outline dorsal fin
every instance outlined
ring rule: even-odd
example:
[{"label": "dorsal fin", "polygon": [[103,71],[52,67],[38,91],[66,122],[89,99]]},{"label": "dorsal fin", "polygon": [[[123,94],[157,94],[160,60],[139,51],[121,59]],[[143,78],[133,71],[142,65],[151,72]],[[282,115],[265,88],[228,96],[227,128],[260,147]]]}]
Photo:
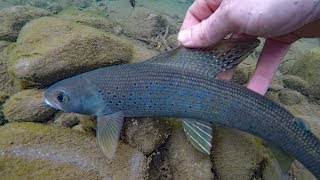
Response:
[{"label": "dorsal fin", "polygon": [[218,73],[234,66],[238,64],[251,54],[258,45],[260,41],[257,39],[224,39],[216,44],[205,48],[185,48],[181,46],[177,48],[152,58],[143,63],[149,63],[167,65],[173,66],[181,68],[185,68],[196,72],[200,72],[205,74],[210,77],[214,76]]}]

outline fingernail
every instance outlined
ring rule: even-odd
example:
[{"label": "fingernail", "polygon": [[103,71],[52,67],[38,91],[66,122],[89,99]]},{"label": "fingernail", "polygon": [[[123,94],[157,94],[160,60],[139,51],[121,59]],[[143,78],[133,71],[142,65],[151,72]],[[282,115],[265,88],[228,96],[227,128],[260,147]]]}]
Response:
[{"label": "fingernail", "polygon": [[179,40],[181,44],[185,45],[187,41],[188,42],[189,41],[188,32],[187,30],[183,30],[179,32],[178,36],[178,40]]}]

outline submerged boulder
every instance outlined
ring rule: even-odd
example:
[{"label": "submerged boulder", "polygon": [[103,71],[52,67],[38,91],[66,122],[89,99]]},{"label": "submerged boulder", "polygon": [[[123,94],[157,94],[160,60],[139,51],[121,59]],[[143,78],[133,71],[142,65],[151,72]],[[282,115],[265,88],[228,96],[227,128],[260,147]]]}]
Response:
[{"label": "submerged boulder", "polygon": [[213,179],[214,175],[211,171],[212,165],[209,156],[205,155],[200,152],[195,148],[193,146],[188,140],[182,128],[177,128],[171,135],[167,144],[169,156],[170,165],[172,169],[172,175],[173,179]]},{"label": "submerged boulder", "polygon": [[[136,7],[131,16],[126,19],[123,23],[124,27],[123,26],[124,34],[127,35],[127,36],[146,41],[150,41],[151,39],[156,37],[160,35],[160,34],[165,35],[166,27],[167,29],[167,36],[171,35],[172,34],[176,34],[178,31],[178,27],[174,20],[171,17],[163,15],[159,15],[152,11],[148,9],[140,7]],[[161,40],[160,38],[159,41]]]},{"label": "submerged boulder", "polygon": [[41,87],[48,86],[58,81],[77,74],[113,64],[128,63],[132,58],[132,47],[124,41],[116,37],[93,28],[76,24],[69,21],[65,21],[57,18],[45,17],[33,21],[28,24],[22,29],[15,47],[11,52],[8,64],[9,71],[14,77],[18,84],[22,88],[29,88],[33,86],[39,86]]},{"label": "submerged boulder", "polygon": [[0,40],[12,41],[16,41],[16,40],[18,36],[19,32],[24,25],[31,20],[34,19],[44,16],[51,16],[51,13],[48,11],[43,9],[27,6],[14,6],[9,8],[1,9],[0,14]]},{"label": "submerged boulder", "polygon": [[212,161],[214,165],[214,171],[216,172],[216,176],[222,180],[226,179],[278,179],[280,175],[279,171],[275,168],[276,166],[272,162],[261,140],[247,133],[236,130],[220,127],[215,129],[215,138],[213,144],[214,147],[212,153]]},{"label": "submerged boulder", "polygon": [[0,91],[3,91],[9,94],[13,94],[13,93],[17,92],[17,88],[15,87],[13,78],[10,76],[8,71],[7,68],[8,52],[9,54],[10,49],[12,49],[13,43],[11,43],[4,41],[0,41]]},{"label": "submerged boulder", "polygon": [[3,112],[5,117],[11,122],[17,121],[18,122],[33,121],[35,122],[44,121],[50,117],[56,110],[52,108],[51,108],[44,103],[43,96],[43,91],[39,90],[32,89],[28,90],[21,91],[11,96],[6,102],[3,106]]},{"label": "submerged boulder", "polygon": [[163,120],[155,118],[128,118],[127,120],[126,118],[126,123],[124,133],[125,131],[125,141],[126,141],[132,146],[141,150],[144,154],[148,155],[152,153],[158,147],[165,142],[166,138],[170,135],[170,126]]},{"label": "submerged boulder", "polygon": [[0,127],[0,174],[6,179],[13,179],[19,177],[33,179],[41,177],[41,179],[63,179],[67,177],[73,179],[144,179],[146,175],[146,169],[147,165],[145,156],[137,150],[132,148],[126,144],[120,143],[115,157],[111,163],[108,160],[98,148],[96,144],[95,136],[89,134],[78,132],[68,128],[61,128],[53,126],[34,123],[10,123]]},{"label": "submerged boulder", "polygon": [[320,75],[320,60],[319,62],[320,56],[320,48],[315,48],[309,51],[308,51],[297,60],[294,63],[291,67],[288,73],[296,76],[300,77],[307,82],[308,82],[309,86],[308,88],[310,93],[314,98],[319,99],[320,99],[320,83],[319,79]]}]

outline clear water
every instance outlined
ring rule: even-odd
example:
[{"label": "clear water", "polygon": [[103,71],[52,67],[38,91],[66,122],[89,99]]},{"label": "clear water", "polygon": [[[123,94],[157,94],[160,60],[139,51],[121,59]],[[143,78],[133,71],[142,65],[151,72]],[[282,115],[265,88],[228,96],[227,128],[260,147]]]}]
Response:
[{"label": "clear water", "polygon": [[[6,11],[7,14],[1,15],[7,9],[15,6],[36,7],[45,10],[51,10],[53,5],[60,10],[54,11],[53,17],[60,18],[64,20],[70,20],[77,23],[96,28],[103,32],[111,33],[121,39],[130,41],[137,52],[134,56],[134,61],[141,61],[175,47],[170,44],[172,40],[176,40],[176,36],[183,21],[186,11],[193,2],[193,0],[137,0],[134,8],[132,7],[129,0],[52,0],[48,1],[42,0],[0,0],[0,92],[3,92],[9,96],[21,91],[14,82],[13,79],[8,70],[10,57],[13,57],[12,53],[6,54],[6,52],[19,45],[19,37],[16,43],[21,28],[25,28],[31,19],[27,17],[33,13],[27,12],[18,12],[21,22],[17,24],[13,23],[14,27],[8,25],[8,20],[16,21],[15,16]],[[314,80],[320,73],[320,38],[314,38],[312,39],[301,39],[294,43],[285,57],[274,80],[271,85],[267,95],[276,102],[279,103],[295,115],[303,118],[308,122],[313,132],[320,137],[320,82]],[[99,169],[94,162],[88,160],[92,156],[99,160],[95,154],[91,154],[86,157],[80,157],[76,156],[71,152],[64,154],[55,149],[45,149],[48,147],[40,147],[36,149],[36,145],[31,144],[29,149],[24,146],[12,146],[11,149],[1,149],[1,136],[0,139],[0,163],[2,154],[35,158],[50,159],[56,163],[60,162],[77,164],[83,168]],[[131,179],[136,179],[139,175],[142,166],[146,166],[142,162],[146,160],[139,153],[135,153],[132,157],[129,167],[123,167],[131,171]],[[252,71],[263,45],[262,43],[253,54],[240,66],[248,69],[243,72],[240,70],[237,72],[245,74],[242,77],[246,78]],[[29,57],[43,53],[40,49],[46,47],[38,47],[38,49],[29,49],[26,46],[26,54],[21,57],[28,59]],[[0,132],[2,124],[8,123],[8,118],[4,118],[2,103],[0,105]],[[305,60],[307,65],[302,63],[300,69],[306,69],[305,73],[293,64],[300,59]],[[24,65],[23,72],[28,71],[28,67],[29,61],[20,62],[20,68]],[[162,166],[153,158],[148,160],[164,171]],[[43,123],[52,124],[54,117],[47,118]],[[291,81],[289,74],[299,78],[299,80]],[[310,179],[311,175],[303,171],[301,167],[297,169],[304,173]],[[162,156],[159,149],[153,156]],[[55,29],[49,36],[60,31]],[[150,167],[152,172],[157,172],[154,167]],[[0,165],[0,179],[3,172]],[[296,68],[298,72],[292,72],[292,68]],[[54,42],[56,38],[51,38],[50,41]],[[57,76],[64,73],[66,72],[58,72]],[[157,177],[161,177],[159,175],[151,174]],[[49,41],[48,46],[53,45]],[[58,61],[54,65],[60,65]],[[167,173],[165,177],[171,177]],[[8,34],[7,28],[11,29]],[[31,85],[38,85],[37,82]],[[27,18],[22,21],[22,17]],[[163,36],[165,40],[160,40]],[[33,42],[32,37],[29,42]],[[93,52],[87,52],[88,55]],[[155,23],[151,25],[147,23]],[[167,151],[165,154],[169,156]],[[29,14],[24,16],[24,13]]]}]

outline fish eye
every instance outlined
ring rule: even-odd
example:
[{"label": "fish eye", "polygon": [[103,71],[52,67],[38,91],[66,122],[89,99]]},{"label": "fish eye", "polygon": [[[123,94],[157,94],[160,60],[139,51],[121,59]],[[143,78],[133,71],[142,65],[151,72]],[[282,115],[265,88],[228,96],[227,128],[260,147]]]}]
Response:
[{"label": "fish eye", "polygon": [[68,102],[69,99],[66,93],[61,91],[62,92],[58,92],[56,95],[56,99],[61,103],[65,103]]}]

